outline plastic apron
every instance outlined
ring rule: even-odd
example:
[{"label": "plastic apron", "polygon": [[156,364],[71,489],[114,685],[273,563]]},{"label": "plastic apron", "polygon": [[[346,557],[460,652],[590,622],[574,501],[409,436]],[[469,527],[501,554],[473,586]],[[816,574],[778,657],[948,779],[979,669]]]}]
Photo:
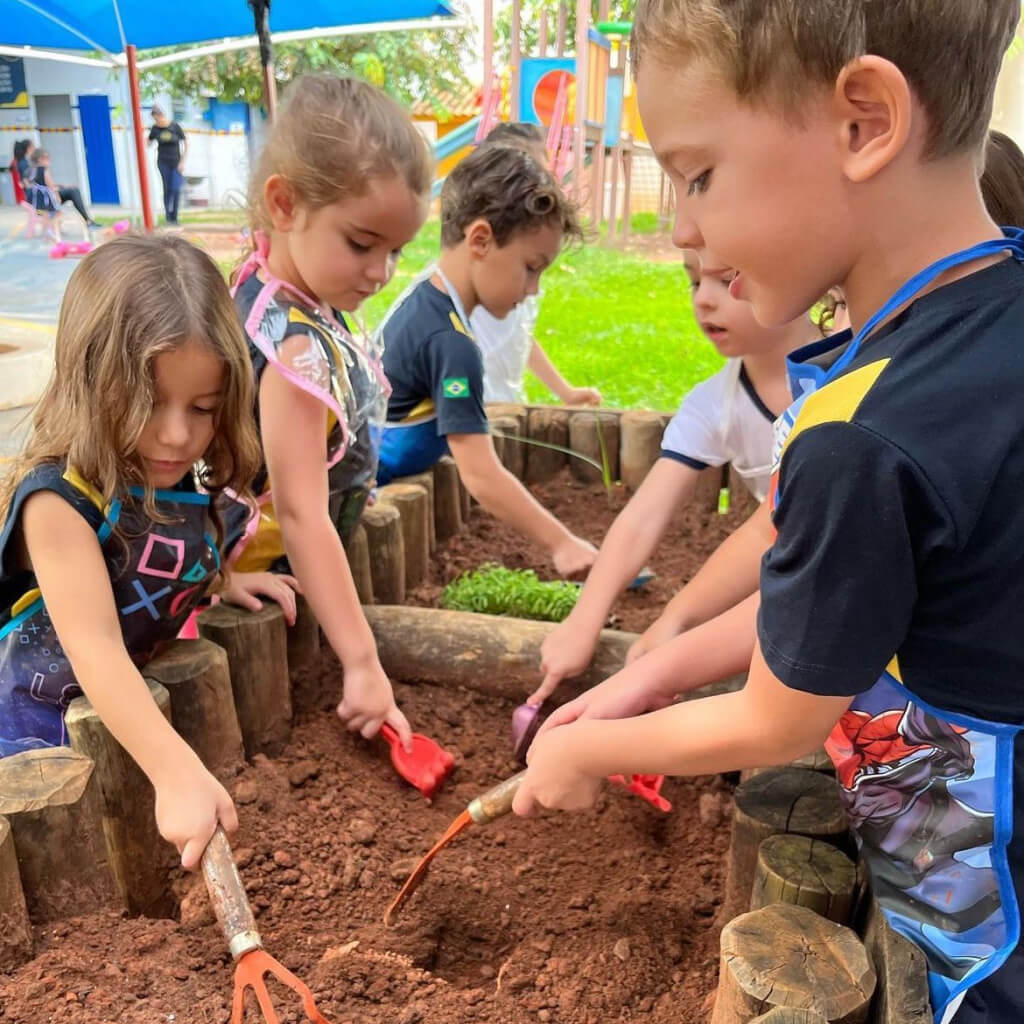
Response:
[{"label": "plastic apron", "polygon": [[[903,685],[896,656],[874,687],[856,697],[825,743],[835,765],[842,798],[861,853],[870,870],[874,893],[891,926],[923,950],[928,962],[930,995],[935,1024],[951,1022],[969,989],[998,971],[1017,945],[1020,935],[1019,905],[1009,866],[1008,847],[1013,831],[1014,741],[1023,726],[999,723],[941,710],[913,696]],[[806,396],[841,375],[873,330],[946,270],[1006,251],[1024,263],[1024,232],[1012,229],[1005,240],[988,242],[945,258],[912,278],[869,320],[830,369],[793,363],[791,378],[796,401],[777,423],[776,449],[780,457]],[[802,351],[806,354],[820,353],[830,347],[819,344]],[[778,504],[776,464],[773,480],[774,504]],[[837,348],[845,340],[838,336],[829,340]]]},{"label": "plastic apron", "polygon": [[[410,423],[384,422],[380,438],[381,460],[379,482],[385,484],[396,478],[424,472],[449,453],[447,438],[436,433],[436,414],[426,419],[418,419]],[[435,266],[430,272],[425,272],[403,295],[403,300],[416,287],[435,274],[439,277],[454,308],[455,316],[464,334],[472,340],[473,335],[460,297],[440,268]],[[378,330],[378,336],[382,338],[386,320]],[[392,309],[398,309],[399,302]]]},{"label": "plastic apron", "polygon": [[[125,646],[134,663],[141,668],[166,644],[174,639],[221,566],[209,516],[209,496],[189,490],[156,490],[154,497],[158,513],[169,521],[155,522],[144,513],[142,488],[131,488],[127,497],[103,506],[101,497],[73,471],[54,466],[42,466],[19,487],[0,539],[0,551],[9,542],[22,504],[29,495],[40,490],[55,490],[80,512],[95,529],[105,557]],[[37,747],[66,745],[64,714],[71,700],[82,694],[31,573],[23,573],[25,588],[0,618],[0,757]]]},{"label": "plastic apron", "polygon": [[[334,312],[272,274],[267,263],[268,241],[261,233],[256,236],[257,247],[243,265],[232,290],[233,295],[258,269],[263,285],[246,317],[245,330],[253,345],[284,378],[322,403],[328,411],[327,464],[331,519],[343,540],[347,538],[358,522],[377,472],[377,449],[373,429],[384,423],[389,387],[380,364],[380,355],[371,344],[361,345],[338,319]],[[284,556],[283,540],[273,507],[269,480],[256,480],[258,509],[249,511],[240,537],[232,543],[228,562],[239,571],[267,570]],[[310,330],[291,331],[295,324],[306,325]]]}]

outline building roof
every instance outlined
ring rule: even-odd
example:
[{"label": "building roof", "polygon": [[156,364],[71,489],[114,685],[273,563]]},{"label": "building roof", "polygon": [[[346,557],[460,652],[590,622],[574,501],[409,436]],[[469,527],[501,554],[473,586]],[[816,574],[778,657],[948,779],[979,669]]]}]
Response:
[{"label": "building roof", "polygon": [[423,118],[435,118],[441,121],[462,117],[473,117],[481,112],[483,87],[477,84],[457,91],[442,90],[414,104],[412,108],[413,116]]}]

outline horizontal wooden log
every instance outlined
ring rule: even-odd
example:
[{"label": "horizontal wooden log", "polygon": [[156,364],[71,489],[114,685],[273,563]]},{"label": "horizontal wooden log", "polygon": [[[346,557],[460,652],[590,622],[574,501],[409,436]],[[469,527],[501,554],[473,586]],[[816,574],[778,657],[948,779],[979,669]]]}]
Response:
[{"label": "horizontal wooden log", "polygon": [[32,750],[0,759],[0,814],[8,819],[13,835],[24,894],[31,920],[38,924],[123,905],[118,897],[104,839],[100,789],[91,759],[65,746]]},{"label": "horizontal wooden log", "polygon": [[12,830],[6,817],[0,817],[0,972],[8,972],[31,958],[33,949],[33,935],[20,875]]},{"label": "horizontal wooden log", "polygon": [[[376,606],[364,609],[376,639],[381,662],[388,675],[401,681],[462,685],[484,693],[521,702],[540,682],[540,646],[555,624],[473,613],[397,606]],[[638,637],[634,634],[603,629],[594,660],[583,675],[562,685],[552,699],[559,704],[622,669],[628,648]],[[695,697],[740,687],[742,678],[734,677],[724,683],[694,693]]]},{"label": "horizontal wooden log", "polygon": [[776,904],[741,916],[725,926],[720,939],[721,957],[719,983],[711,1024],[747,1024],[754,1017],[776,1007],[814,1011],[831,1024],[866,1024],[876,982],[875,972],[866,950],[854,931],[820,917],[805,907]]},{"label": "horizontal wooden log", "polygon": [[[168,873],[173,849],[160,835],[155,822],[155,795],[151,782],[112,734],[86,697],[82,696],[71,701],[64,718],[72,748],[90,758],[95,766],[94,776],[100,791],[104,833],[109,861],[121,898],[131,914],[166,918],[174,913],[176,902],[170,889]],[[147,684],[154,703],[169,722],[171,717],[171,703],[168,690],[149,678]]]}]

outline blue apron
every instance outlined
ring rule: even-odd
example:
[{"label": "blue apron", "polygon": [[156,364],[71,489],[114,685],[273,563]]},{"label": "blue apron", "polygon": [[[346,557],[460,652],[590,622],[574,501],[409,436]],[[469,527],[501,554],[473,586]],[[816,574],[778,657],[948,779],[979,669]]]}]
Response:
[{"label": "blue apron", "polygon": [[[903,684],[896,656],[873,688],[855,698],[825,744],[835,765],[842,799],[862,856],[870,870],[874,894],[890,925],[920,948],[927,958],[930,995],[935,1024],[949,1024],[970,988],[994,974],[1014,951],[1020,938],[1019,904],[1008,861],[1008,846],[1013,835],[1014,743],[1023,726],[997,723],[939,709],[912,695]],[[945,258],[913,277],[870,319],[850,343],[848,331],[794,353],[789,366],[794,403],[776,424],[773,504],[778,507],[778,461],[807,396],[843,374],[874,329],[948,269],[1005,252],[1024,263],[1024,231],[1007,228],[1005,240],[993,240]],[[827,370],[812,360],[839,355]]]},{"label": "blue apron", "polygon": [[33,470],[18,487],[0,537],[0,582],[3,598],[0,607],[0,757],[32,748],[67,745],[64,714],[71,700],[82,694],[31,572],[7,572],[11,559],[10,546],[22,504],[29,495],[41,490],[55,491],[81,513],[96,531],[106,561],[125,646],[134,663],[141,668],[176,636],[221,567],[209,517],[209,496],[189,489],[157,490],[154,495],[157,510],[168,522],[155,522],[145,514],[140,487],[105,507],[100,496],[73,471],[51,463]]}]

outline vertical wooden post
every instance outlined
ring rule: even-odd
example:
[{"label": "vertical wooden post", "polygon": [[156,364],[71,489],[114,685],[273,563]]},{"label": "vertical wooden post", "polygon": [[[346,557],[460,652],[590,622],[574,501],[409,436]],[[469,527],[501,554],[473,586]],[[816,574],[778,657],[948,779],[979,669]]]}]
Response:
[{"label": "vertical wooden post", "polygon": [[519,441],[520,434],[519,425],[516,418],[509,416],[499,416],[491,418],[490,423],[496,451],[504,467],[518,479],[522,480],[524,475],[524,445]]},{"label": "vertical wooden post", "polygon": [[586,141],[586,120],[589,85],[588,80],[588,31],[590,19],[590,0],[577,0],[577,12],[575,48],[576,70],[576,89],[575,136],[573,170],[573,192],[578,203],[583,200]]},{"label": "vertical wooden post", "polygon": [[[175,904],[168,882],[167,870],[171,848],[160,836],[156,826],[154,792],[149,780],[111,733],[85,696],[72,700],[64,717],[72,748],[94,761],[94,778],[99,788],[104,833],[109,861],[120,896],[131,914],[165,918],[173,913]],[[157,682],[147,681],[151,696],[166,720],[171,718],[170,698],[167,690]]]},{"label": "vertical wooden post", "polygon": [[623,210],[621,236],[624,243],[628,241],[631,229],[631,199],[632,177],[632,160],[633,150],[631,146],[623,150]]},{"label": "vertical wooden post", "polygon": [[[617,414],[601,412],[575,412],[570,416],[569,427],[570,448],[602,465],[602,438],[604,443],[604,451],[612,481],[618,480],[619,462],[619,423]],[[570,470],[577,479],[586,482],[601,482],[603,478],[602,470],[581,459],[570,457]],[[601,440],[597,435],[601,432]]]},{"label": "vertical wooden post", "polygon": [[619,170],[622,157],[622,145],[620,140],[613,149],[611,155],[611,162],[610,203],[608,240],[614,243],[618,228],[618,202],[619,180]]},{"label": "vertical wooden post", "polygon": [[457,466],[452,457],[444,456],[433,466],[435,504],[434,508],[436,537],[438,542],[444,542],[461,530],[462,525],[460,484]]},{"label": "vertical wooden post", "polygon": [[[527,429],[527,437],[565,449],[569,442],[569,423],[570,413],[567,409],[547,408],[538,408],[529,410]],[[526,482],[531,483],[544,481],[556,475],[566,464],[568,457],[565,452],[550,448],[530,445],[527,452],[526,473]]]},{"label": "vertical wooden post", "polygon": [[541,11],[540,15],[539,30],[539,44],[538,48],[540,57],[546,57],[549,40],[549,23],[547,9]]},{"label": "vertical wooden post", "polygon": [[0,760],[0,815],[6,816],[12,830],[24,894],[31,920],[37,924],[120,905],[104,839],[100,789],[91,759],[65,746],[30,750]]},{"label": "vertical wooden post", "polygon": [[[494,33],[493,0],[483,0],[483,92],[485,99],[494,87]],[[516,120],[515,114],[511,119]]]},{"label": "vertical wooden post", "polygon": [[290,683],[288,672],[286,626],[280,606],[268,601],[260,611],[253,612],[221,603],[203,612],[198,618],[198,629],[201,636],[222,647],[226,653],[237,714],[247,758],[261,752],[273,758],[281,753],[290,738],[292,714]]},{"label": "vertical wooden post", "polygon": [[405,599],[405,555],[399,510],[392,505],[379,502],[364,511],[362,522],[366,532],[373,589],[376,601],[385,604],[403,604]]},{"label": "vertical wooden post", "polygon": [[567,0],[560,0],[558,10],[556,40],[556,56],[561,57],[565,56],[567,29]]},{"label": "vertical wooden post", "polygon": [[627,410],[620,418],[620,475],[623,483],[633,490],[637,489],[660,456],[663,433],[660,414],[644,410]]},{"label": "vertical wooden post", "polygon": [[432,519],[432,510],[429,505],[427,491],[423,486],[401,483],[393,483],[379,489],[377,501],[393,505],[399,512],[404,551],[405,583],[407,591],[419,586],[427,576],[429,568],[429,534],[428,519]]},{"label": "vertical wooden post", "polygon": [[424,488],[427,493],[429,541],[429,551],[432,555],[436,548],[436,536],[434,520],[434,477],[432,469],[422,473],[411,476],[395,479],[394,483],[413,485],[418,485]]},{"label": "vertical wooden post", "polygon": [[346,555],[360,602],[365,605],[370,605],[374,603],[374,596],[368,544],[366,530],[362,523],[358,523],[345,543]]},{"label": "vertical wooden post", "polygon": [[244,764],[244,749],[229,670],[227,654],[224,649],[207,639],[200,638],[195,640],[176,640],[145,666],[143,676],[162,685],[170,696],[171,719],[176,730],[197,754],[209,771],[222,781],[232,778]]},{"label": "vertical wooden post", "polygon": [[6,818],[0,816],[0,962],[7,972],[32,957],[33,935],[20,875],[11,827]]},{"label": "vertical wooden post", "polygon": [[293,682],[299,672],[317,663],[319,658],[321,645],[319,624],[304,596],[300,594],[297,596],[297,614],[295,623],[287,628],[287,652],[289,675]]}]

